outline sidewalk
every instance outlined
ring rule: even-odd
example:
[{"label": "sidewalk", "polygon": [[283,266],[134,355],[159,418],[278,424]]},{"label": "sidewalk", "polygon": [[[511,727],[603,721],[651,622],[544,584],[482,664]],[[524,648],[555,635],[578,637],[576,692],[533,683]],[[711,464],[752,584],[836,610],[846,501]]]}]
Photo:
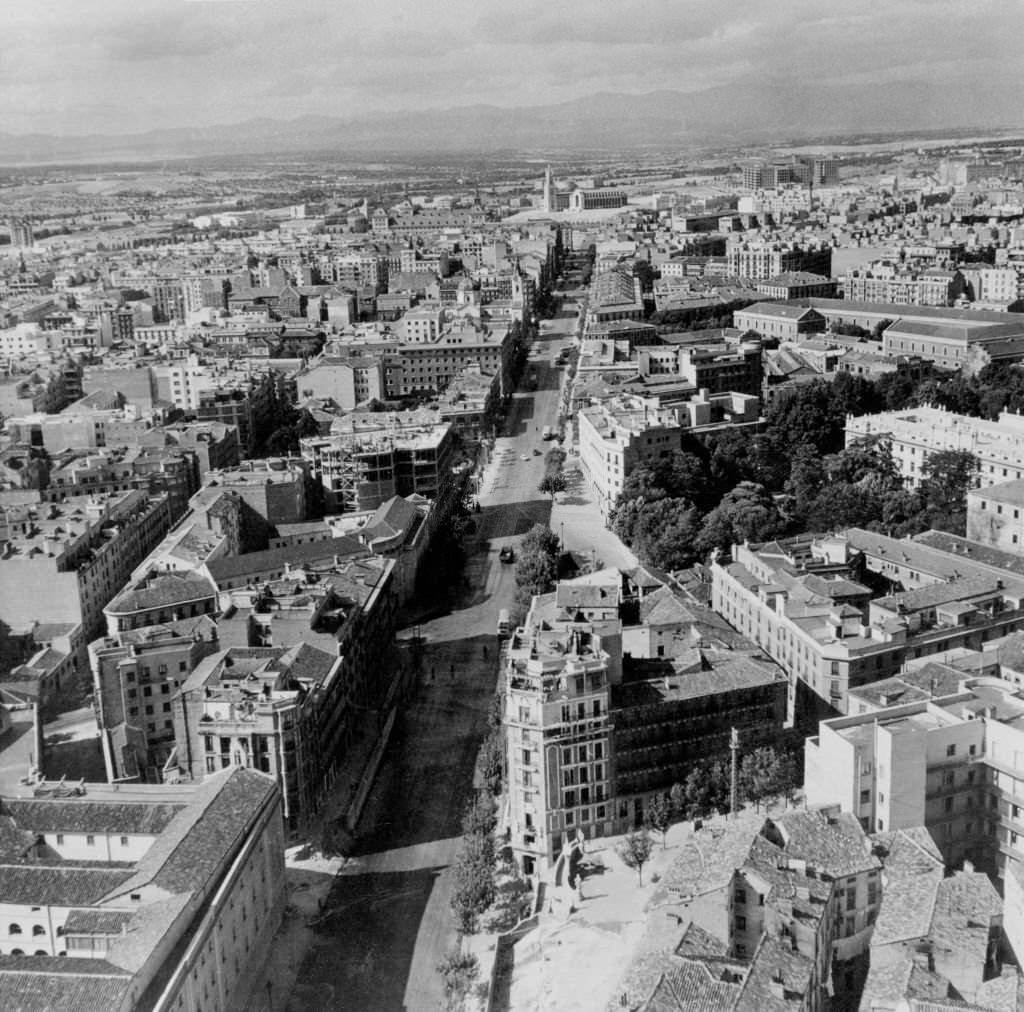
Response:
[{"label": "sidewalk", "polygon": [[551,517],[551,530],[562,538],[565,550],[587,553],[592,551],[598,568],[602,566],[629,570],[639,565],[637,558],[605,524],[593,491],[587,485],[574,456],[570,455],[565,461],[564,470],[567,480],[567,490],[556,498]]}]

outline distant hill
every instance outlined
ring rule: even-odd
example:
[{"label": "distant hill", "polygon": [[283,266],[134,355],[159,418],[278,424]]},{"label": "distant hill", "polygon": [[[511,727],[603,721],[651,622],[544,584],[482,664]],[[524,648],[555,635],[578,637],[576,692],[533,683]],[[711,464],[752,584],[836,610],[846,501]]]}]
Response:
[{"label": "distant hill", "polygon": [[0,133],[0,164],[86,159],[99,161],[333,150],[349,153],[526,150],[562,148],[580,150],[746,143],[786,138],[832,137],[847,134],[1012,126],[1024,123],[1024,82],[1007,80],[978,83],[967,100],[923,81],[860,85],[751,83],[719,87],[691,93],[660,91],[639,95],[604,93],[552,105],[512,108],[483,105],[366,116],[305,115],[289,120],[258,118],[239,123],[209,127],[162,129],[128,135],[62,136]]}]

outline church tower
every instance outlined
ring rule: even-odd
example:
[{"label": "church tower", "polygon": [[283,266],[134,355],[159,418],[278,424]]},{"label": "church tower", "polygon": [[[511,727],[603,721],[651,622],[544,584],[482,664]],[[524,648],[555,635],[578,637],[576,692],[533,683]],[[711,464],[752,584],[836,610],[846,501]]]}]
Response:
[{"label": "church tower", "polygon": [[548,165],[545,171],[543,183],[543,210],[549,213],[554,211],[554,187],[550,165]]}]

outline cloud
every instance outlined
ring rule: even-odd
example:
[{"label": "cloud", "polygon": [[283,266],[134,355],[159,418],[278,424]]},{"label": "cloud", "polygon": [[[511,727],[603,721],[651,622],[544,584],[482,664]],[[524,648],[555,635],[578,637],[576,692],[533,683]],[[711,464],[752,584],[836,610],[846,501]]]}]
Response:
[{"label": "cloud", "polygon": [[897,0],[846,0],[842,6],[816,0],[778,0],[768,5],[742,0],[619,0],[615,4],[576,0],[526,0],[514,6],[492,0],[377,0],[368,6],[310,0],[49,0],[45,3],[0,5],[0,36],[6,41],[0,68],[0,130],[134,131],[157,126],[234,122],[254,115],[291,116],[303,113],[351,114],[487,103],[508,106],[550,104],[604,91],[698,90],[732,84],[934,81],[938,92],[954,84],[969,103],[973,80],[1021,79],[1024,59],[1015,43],[1024,25],[1024,6],[997,0]]}]

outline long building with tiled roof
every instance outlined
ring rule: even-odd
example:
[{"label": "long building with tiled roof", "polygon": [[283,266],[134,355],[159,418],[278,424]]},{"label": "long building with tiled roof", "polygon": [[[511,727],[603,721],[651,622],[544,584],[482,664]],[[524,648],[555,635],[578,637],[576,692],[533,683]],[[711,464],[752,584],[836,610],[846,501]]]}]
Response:
[{"label": "long building with tiled roof", "polygon": [[232,767],[207,778],[201,785],[166,787],[83,785],[59,800],[43,797],[0,800],[0,1008],[25,1012],[128,1012],[134,1010],[222,1009],[235,1006],[263,961],[282,912],[284,899],[283,836],[279,793],[273,779],[251,769]]}]

